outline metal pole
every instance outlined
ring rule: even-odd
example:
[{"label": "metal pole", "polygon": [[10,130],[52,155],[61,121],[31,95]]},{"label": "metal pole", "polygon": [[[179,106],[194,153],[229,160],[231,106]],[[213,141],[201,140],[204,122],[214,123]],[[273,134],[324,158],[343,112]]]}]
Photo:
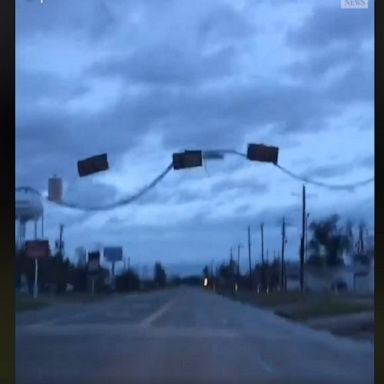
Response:
[{"label": "metal pole", "polygon": [[285,254],[285,217],[283,217],[282,228],[282,236],[281,255],[281,280],[280,282],[281,290],[284,290],[285,288],[285,262],[284,258]]},{"label": "metal pole", "polygon": [[304,290],[304,242],[305,236],[306,222],[305,224],[306,218],[306,192],[305,185],[303,185],[302,192],[302,233],[300,245],[300,291],[303,292]]},{"label": "metal pole", "polygon": [[240,275],[240,254],[241,246],[242,245],[238,244],[238,248],[237,263],[237,268],[238,266],[237,271],[239,277]]},{"label": "metal pole", "polygon": [[34,284],[33,295],[34,299],[37,299],[38,295],[38,260],[39,259],[35,258],[35,269]]},{"label": "metal pole", "polygon": [[41,238],[44,239],[44,212],[41,217]]},{"label": "metal pole", "polygon": [[261,281],[262,291],[265,291],[265,271],[264,252],[264,225],[262,222],[260,226],[261,232]]},{"label": "metal pole", "polygon": [[251,254],[251,239],[250,226],[248,226],[248,247],[249,265],[249,281],[250,289],[252,289],[252,280],[253,282],[252,275],[252,271]]},{"label": "metal pole", "polygon": [[34,238],[36,241],[37,237],[37,227],[38,219],[35,219],[34,224]]},{"label": "metal pole", "polygon": [[305,260],[309,259],[308,258],[308,225],[309,213],[307,213],[306,216],[306,223],[305,240]]},{"label": "metal pole", "polygon": [[240,256],[241,244],[238,244],[237,262],[237,284],[239,288],[240,282]]}]

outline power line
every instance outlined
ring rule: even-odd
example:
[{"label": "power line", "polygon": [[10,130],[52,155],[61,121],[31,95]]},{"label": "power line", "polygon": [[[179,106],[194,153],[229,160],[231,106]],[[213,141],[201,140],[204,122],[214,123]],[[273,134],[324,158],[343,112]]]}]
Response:
[{"label": "power line", "polygon": [[[173,165],[172,163],[152,181],[146,186],[133,195],[121,199],[115,202],[101,206],[83,206],[79,204],[62,201],[58,202],[52,202],[58,205],[69,208],[82,210],[85,211],[103,211],[108,210],[122,206],[132,203],[138,199],[143,195],[148,192],[152,189],[171,171]],[[47,199],[49,199],[45,196],[43,196],[40,192],[30,187],[18,187],[15,191],[28,191],[39,195]]]},{"label": "power line", "polygon": [[[134,195],[124,198],[112,203],[101,206],[82,206],[80,204],[62,201],[53,203],[64,207],[86,211],[103,211],[112,209],[132,203],[139,199],[143,195],[155,187],[173,168],[173,162],[166,167],[166,169],[162,172],[151,182]],[[294,179],[310,184],[325,188],[337,190],[349,190],[372,183],[375,177],[368,179],[348,184],[340,185],[330,184],[313,180],[299,175],[278,164],[274,164],[277,168]],[[223,155],[228,154],[232,154],[247,158],[247,154],[234,150],[217,150],[213,151],[207,151]],[[15,188],[16,191],[24,191],[33,193],[47,199],[47,197],[42,195],[40,192],[33,188],[28,186]]]},{"label": "power line", "polygon": [[[375,180],[374,177],[364,180],[358,181],[353,183],[341,185],[333,184],[312,180],[308,178],[299,175],[278,164],[273,164],[280,170],[293,178],[302,182],[307,182],[305,183],[310,184],[325,188],[337,190],[350,190],[362,186],[372,183]],[[247,154],[234,150],[218,150],[214,152],[224,154],[222,155],[228,154],[232,154],[240,156],[247,159]]]},{"label": "power line", "polygon": [[342,184],[331,184],[317,181],[311,180],[307,178],[296,174],[282,166],[277,164],[274,165],[283,172],[295,179],[298,180],[306,182],[306,183],[318,186],[325,188],[339,190],[349,190],[362,186],[369,184],[373,182],[374,182],[374,177],[369,179],[363,180],[348,184],[340,185]]}]

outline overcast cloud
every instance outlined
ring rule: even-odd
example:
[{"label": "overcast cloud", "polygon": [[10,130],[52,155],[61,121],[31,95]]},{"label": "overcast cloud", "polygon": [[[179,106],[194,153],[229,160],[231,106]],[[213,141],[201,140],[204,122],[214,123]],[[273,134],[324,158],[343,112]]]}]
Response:
[{"label": "overcast cloud", "polygon": [[[134,193],[160,173],[171,161],[172,153],[186,149],[234,149],[245,151],[248,142],[277,145],[280,149],[279,162],[300,175],[335,184],[345,184],[373,177],[374,136],[373,113],[373,6],[366,10],[340,10],[340,1],[263,1],[115,0],[52,0],[38,1],[16,0],[16,186],[28,185],[45,192],[48,178],[55,173],[64,179],[66,200],[88,205],[104,204]],[[247,224],[253,227],[254,260],[259,259],[259,223],[265,221],[266,242],[271,254],[279,248],[280,224],[284,214],[288,221],[288,257],[298,258],[301,184],[269,165],[252,163],[229,155],[224,161],[207,163],[205,168],[172,172],[154,189],[134,204],[107,212],[85,213],[45,204],[46,235],[54,242],[60,222],[64,224],[67,255],[73,257],[76,246],[122,245],[133,265],[142,266],[159,259],[175,272],[199,271],[211,260],[219,262],[229,256],[229,247],[246,242]],[[363,220],[373,227],[373,188],[372,184],[352,191],[331,191],[308,185],[308,209],[312,219],[339,212],[344,219]],[[104,152],[108,153],[111,170],[85,179],[76,177],[76,160]]]}]

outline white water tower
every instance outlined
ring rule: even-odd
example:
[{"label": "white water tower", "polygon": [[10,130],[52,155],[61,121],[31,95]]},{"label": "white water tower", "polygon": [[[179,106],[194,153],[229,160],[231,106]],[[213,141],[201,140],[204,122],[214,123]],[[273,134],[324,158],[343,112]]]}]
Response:
[{"label": "white water tower", "polygon": [[44,236],[43,205],[41,200],[41,196],[35,191],[31,188],[16,188],[16,194],[15,199],[16,205],[15,214],[16,224],[18,224],[17,231],[16,230],[17,235],[16,244],[18,248],[22,247],[24,245],[26,238],[26,230],[28,222],[33,221],[34,223],[34,239],[38,238],[37,230],[38,224],[39,219],[41,219],[41,238],[45,237]]}]

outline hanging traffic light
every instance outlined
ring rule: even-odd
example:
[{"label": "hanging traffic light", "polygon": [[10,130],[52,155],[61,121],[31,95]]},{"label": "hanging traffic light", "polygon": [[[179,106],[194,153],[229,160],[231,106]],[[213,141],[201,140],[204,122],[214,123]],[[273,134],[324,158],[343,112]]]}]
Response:
[{"label": "hanging traffic light", "polygon": [[181,153],[174,153],[173,156],[173,167],[175,170],[187,168],[198,167],[202,166],[202,151],[200,150],[187,150]]},{"label": "hanging traffic light", "polygon": [[279,148],[277,147],[272,146],[268,146],[261,144],[249,144],[248,147],[247,154],[247,158],[250,160],[254,161],[267,162],[275,164],[277,164],[278,160],[278,154]]},{"label": "hanging traffic light", "polygon": [[78,161],[77,165],[78,167],[78,173],[80,177],[91,175],[91,174],[107,170],[109,169],[108,159],[107,158],[107,154],[105,153],[88,158]]}]

